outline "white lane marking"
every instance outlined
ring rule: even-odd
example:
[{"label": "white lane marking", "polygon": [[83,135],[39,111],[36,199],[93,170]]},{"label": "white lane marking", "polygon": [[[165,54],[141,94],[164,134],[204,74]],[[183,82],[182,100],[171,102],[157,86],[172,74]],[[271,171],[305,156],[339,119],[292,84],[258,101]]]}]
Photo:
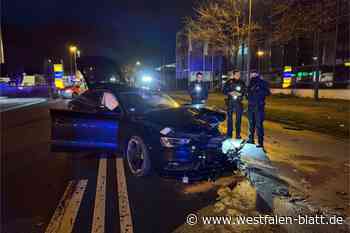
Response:
[{"label": "white lane marking", "polygon": [[[6,107],[1,107],[0,110],[0,112],[5,112],[15,110],[21,108],[27,107],[33,105],[43,103],[48,101],[44,98],[29,98],[25,99],[24,97],[23,99],[17,98],[9,99],[5,98],[7,99],[1,99],[0,101],[0,105],[8,103],[15,104],[15,106],[4,108]],[[23,100],[24,99],[26,100]]]},{"label": "white lane marking", "polygon": [[64,211],[67,207],[68,203],[69,203],[68,196],[71,191],[73,184],[73,183],[74,182],[70,181],[67,186],[64,193],[59,202],[58,206],[57,206],[53,215],[48,226],[47,227],[45,233],[53,233],[58,231],[61,222],[63,217]]},{"label": "white lane marking", "polygon": [[62,198],[61,199],[59,204],[56,209],[54,214],[45,232],[46,233],[68,233],[72,232],[79,208],[85,191],[87,186],[88,180],[80,180],[77,184],[75,190],[72,190],[73,182],[69,183]]},{"label": "white lane marking", "polygon": [[126,182],[124,166],[122,158],[117,158],[116,161],[117,183],[119,210],[120,221],[121,233],[133,233],[133,229],[132,218],[129,204],[129,200],[127,190],[127,186]]},{"label": "white lane marking", "polygon": [[96,191],[95,202],[93,218],[92,228],[91,232],[94,233],[104,233],[105,229],[105,213],[106,191],[106,187],[107,165],[107,160],[105,159],[100,159],[99,163],[99,167],[98,174]]}]

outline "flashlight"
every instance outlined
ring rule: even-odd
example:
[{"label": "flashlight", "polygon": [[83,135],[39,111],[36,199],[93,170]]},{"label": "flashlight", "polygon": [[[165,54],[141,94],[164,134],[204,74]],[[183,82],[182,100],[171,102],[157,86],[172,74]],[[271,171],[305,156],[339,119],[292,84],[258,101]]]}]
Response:
[{"label": "flashlight", "polygon": [[195,90],[198,92],[200,92],[202,88],[198,85],[196,85]]}]

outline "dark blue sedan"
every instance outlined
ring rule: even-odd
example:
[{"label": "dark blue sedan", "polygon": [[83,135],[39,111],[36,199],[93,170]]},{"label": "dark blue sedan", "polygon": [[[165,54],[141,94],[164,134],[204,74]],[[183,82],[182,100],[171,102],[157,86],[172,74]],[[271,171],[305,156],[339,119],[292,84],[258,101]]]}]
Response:
[{"label": "dark blue sedan", "polygon": [[221,171],[232,165],[221,151],[221,145],[225,138],[219,131],[219,123],[225,120],[225,115],[222,111],[207,107],[200,108],[190,105],[180,105],[169,96],[161,92],[115,85],[94,87],[72,100],[69,104],[69,110],[51,110],[52,126],[52,144],[54,148],[68,148],[73,150],[106,151],[121,151],[126,160],[131,173],[136,176],[145,176],[154,171],[158,171],[164,176],[188,177],[192,179],[206,177],[213,172]]}]

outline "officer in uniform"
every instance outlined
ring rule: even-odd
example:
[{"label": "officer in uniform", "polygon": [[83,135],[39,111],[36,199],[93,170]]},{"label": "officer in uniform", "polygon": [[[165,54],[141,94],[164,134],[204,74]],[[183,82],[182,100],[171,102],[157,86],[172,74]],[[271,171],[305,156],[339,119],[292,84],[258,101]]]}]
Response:
[{"label": "officer in uniform", "polygon": [[236,117],[235,121],[236,139],[241,139],[241,122],[243,111],[243,107],[242,100],[245,95],[246,91],[246,87],[244,82],[240,78],[240,73],[237,69],[233,72],[230,72],[229,79],[225,84],[223,88],[223,93],[227,96],[226,100],[227,110],[227,137],[232,138],[233,130],[233,113],[235,113]]},{"label": "officer in uniform", "polygon": [[258,141],[257,147],[264,148],[264,129],[263,125],[265,114],[265,98],[271,94],[269,84],[264,80],[261,77],[256,71],[252,71],[251,75],[251,79],[248,88],[248,108],[249,130],[249,138],[248,143],[254,144],[255,129],[257,129]]},{"label": "officer in uniform", "polygon": [[192,100],[192,104],[205,104],[208,98],[208,89],[206,85],[203,81],[203,74],[200,72],[199,71],[196,75],[196,81],[195,81],[190,85],[189,92],[190,95]]}]

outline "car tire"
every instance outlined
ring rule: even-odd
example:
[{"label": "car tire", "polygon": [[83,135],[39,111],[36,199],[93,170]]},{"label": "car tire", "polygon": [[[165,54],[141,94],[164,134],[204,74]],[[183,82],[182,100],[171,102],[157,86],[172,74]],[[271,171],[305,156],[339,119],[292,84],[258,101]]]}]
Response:
[{"label": "car tire", "polygon": [[125,152],[127,162],[130,172],[135,176],[141,177],[145,176],[150,175],[151,171],[151,162],[149,152],[146,145],[141,137],[137,136],[131,136],[126,145]]}]

